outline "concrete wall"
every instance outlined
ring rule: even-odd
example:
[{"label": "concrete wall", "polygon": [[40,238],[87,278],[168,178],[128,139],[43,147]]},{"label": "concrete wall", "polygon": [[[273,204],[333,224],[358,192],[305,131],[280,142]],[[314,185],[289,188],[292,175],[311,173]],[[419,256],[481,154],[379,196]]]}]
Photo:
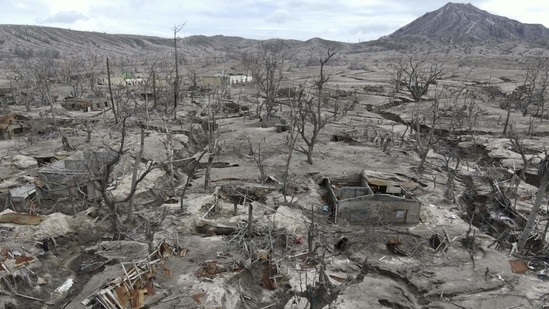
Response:
[{"label": "concrete wall", "polygon": [[419,222],[420,214],[420,202],[414,199],[409,199],[382,194],[376,194],[349,199],[340,200],[338,204],[338,217],[346,220],[350,223],[363,224],[378,224],[382,223],[407,224],[414,224]]},{"label": "concrete wall", "polygon": [[366,187],[342,187],[334,190],[335,193],[340,200],[348,199],[363,196],[370,194],[370,190]]}]

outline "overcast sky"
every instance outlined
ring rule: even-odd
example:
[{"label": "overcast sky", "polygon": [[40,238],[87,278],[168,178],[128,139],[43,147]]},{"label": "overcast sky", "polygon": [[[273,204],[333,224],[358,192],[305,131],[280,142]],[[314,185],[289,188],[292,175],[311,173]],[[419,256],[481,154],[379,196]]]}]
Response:
[{"label": "overcast sky", "polygon": [[[372,40],[391,33],[429,11],[434,11],[449,2],[444,0],[286,0],[94,0],[0,0],[0,23],[50,26],[76,30],[149,35],[165,37],[173,36],[173,28],[175,24],[187,23],[179,33],[178,37],[201,34],[209,36],[218,34],[258,39],[280,38],[305,40],[316,37],[346,42],[354,42]],[[470,2],[479,8],[494,14],[505,16],[526,23],[539,23],[549,27],[549,0],[480,0]]]}]

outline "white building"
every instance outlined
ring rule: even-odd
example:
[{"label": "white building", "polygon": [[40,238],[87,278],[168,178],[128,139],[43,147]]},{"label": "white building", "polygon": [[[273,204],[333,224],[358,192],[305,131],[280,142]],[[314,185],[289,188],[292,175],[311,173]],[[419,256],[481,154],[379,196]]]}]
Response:
[{"label": "white building", "polygon": [[240,84],[247,83],[252,81],[252,76],[248,74],[243,74],[240,73],[236,74],[229,74],[229,81],[230,85]]}]

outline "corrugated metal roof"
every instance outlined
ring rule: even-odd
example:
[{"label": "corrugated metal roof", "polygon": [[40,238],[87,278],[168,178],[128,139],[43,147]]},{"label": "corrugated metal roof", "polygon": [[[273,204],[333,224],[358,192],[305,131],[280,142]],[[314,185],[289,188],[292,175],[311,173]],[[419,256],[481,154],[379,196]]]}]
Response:
[{"label": "corrugated metal roof", "polygon": [[9,190],[10,197],[17,198],[25,199],[31,195],[32,194],[36,192],[36,187],[34,186],[22,186]]}]

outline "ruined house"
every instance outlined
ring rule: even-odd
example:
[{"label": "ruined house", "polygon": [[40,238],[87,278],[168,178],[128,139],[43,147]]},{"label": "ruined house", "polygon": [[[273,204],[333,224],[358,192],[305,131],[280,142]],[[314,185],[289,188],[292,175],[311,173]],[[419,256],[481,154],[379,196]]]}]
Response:
[{"label": "ruined house", "polygon": [[4,140],[11,139],[17,135],[26,133],[30,129],[29,118],[20,115],[18,114],[12,113],[6,115],[0,116],[0,140]]},{"label": "ruined house", "polygon": [[109,107],[110,105],[109,101],[105,98],[93,98],[71,97],[66,97],[63,101],[62,106],[68,110],[89,112],[90,111],[100,111],[104,109]]},{"label": "ruined house", "polygon": [[93,199],[98,197],[99,192],[96,192],[94,183],[91,181],[92,175],[96,175],[110,162],[117,159],[117,155],[115,152],[108,151],[104,152],[79,152],[62,160],[41,167],[38,171],[39,177],[37,182],[40,198],[54,198],[68,196],[78,196],[85,195],[89,199]]},{"label": "ruined house", "polygon": [[36,187],[33,185],[26,185],[14,188],[9,190],[8,201],[11,205],[12,209],[13,209],[19,212],[24,212],[28,208],[30,212],[32,207],[28,206],[34,202],[32,201],[36,196]]},{"label": "ruined house", "polygon": [[415,224],[419,222],[421,204],[404,186],[405,182],[393,176],[375,172],[364,171],[359,174],[342,177],[324,178],[323,183],[327,191],[327,200],[331,217],[336,223],[347,222],[353,224],[369,224],[373,225],[386,224]]},{"label": "ruined house", "polygon": [[[91,151],[87,152],[78,152],[62,160],[40,167],[38,171],[38,178],[35,182],[37,186],[37,194],[39,199],[55,199],[65,197],[85,198],[89,200],[102,199],[102,193],[96,186],[95,179],[102,177],[107,165],[114,162],[113,170],[108,180],[109,184],[106,189],[113,198],[118,199],[124,198],[131,187],[134,159],[128,154],[120,155],[113,151]],[[166,193],[162,190],[170,185],[170,180],[166,172],[161,169],[153,169],[140,183],[133,198],[144,204],[153,202]],[[146,163],[140,163],[143,170],[155,161],[150,160]]]},{"label": "ruined house", "polygon": [[222,76],[218,75],[220,76],[205,76],[200,79],[199,86],[207,88],[213,88],[220,87],[225,84],[225,80]]},{"label": "ruined house", "polygon": [[13,94],[14,90],[12,86],[10,81],[4,80],[0,80],[0,104],[13,104],[15,103],[15,99]]}]

